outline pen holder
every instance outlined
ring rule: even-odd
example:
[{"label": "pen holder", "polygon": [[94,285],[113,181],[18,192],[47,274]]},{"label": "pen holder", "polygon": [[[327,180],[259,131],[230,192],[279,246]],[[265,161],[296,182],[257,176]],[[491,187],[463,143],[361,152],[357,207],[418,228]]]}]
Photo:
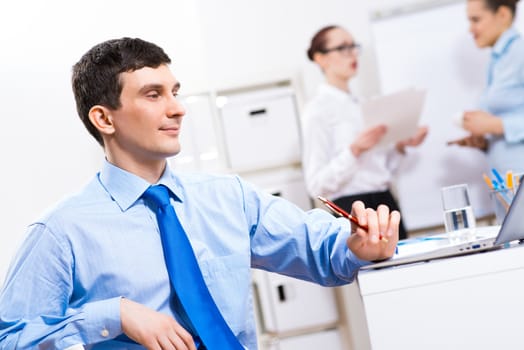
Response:
[{"label": "pen holder", "polygon": [[514,194],[512,189],[502,189],[492,190],[490,193],[491,201],[495,216],[495,221],[497,225],[501,225],[507,213],[513,199]]}]

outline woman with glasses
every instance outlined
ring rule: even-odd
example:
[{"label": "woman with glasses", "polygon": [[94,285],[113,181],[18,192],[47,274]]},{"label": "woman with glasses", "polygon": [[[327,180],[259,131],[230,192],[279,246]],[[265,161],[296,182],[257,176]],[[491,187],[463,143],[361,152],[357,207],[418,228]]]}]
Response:
[{"label": "woman with glasses", "polygon": [[510,170],[524,173],[524,41],[520,34],[513,25],[516,14],[518,0],[467,0],[467,12],[470,25],[470,29],[476,44],[480,48],[492,48],[491,58],[488,68],[487,84],[480,101],[478,110],[467,111],[463,114],[462,123],[463,128],[471,134],[467,137],[449,143],[478,148],[487,152],[488,162],[491,167],[504,172]]},{"label": "woman with glasses", "polygon": [[[398,210],[398,206],[389,189],[393,173],[398,166],[407,146],[417,146],[423,141],[428,129],[422,126],[412,138],[400,142],[385,149],[375,147],[386,133],[386,126],[380,125],[365,129],[356,97],[351,92],[348,84],[358,71],[358,55],[360,47],[346,30],[338,26],[328,26],[317,32],[312,39],[307,54],[309,59],[319,66],[325,77],[325,81],[319,88],[312,100],[306,104],[303,115],[303,164],[307,189],[312,197],[322,196],[332,200],[339,206],[349,211],[354,201],[361,200],[369,207],[375,208],[380,204],[386,204],[392,209]],[[400,239],[406,238],[406,231],[401,222],[399,233]]]}]

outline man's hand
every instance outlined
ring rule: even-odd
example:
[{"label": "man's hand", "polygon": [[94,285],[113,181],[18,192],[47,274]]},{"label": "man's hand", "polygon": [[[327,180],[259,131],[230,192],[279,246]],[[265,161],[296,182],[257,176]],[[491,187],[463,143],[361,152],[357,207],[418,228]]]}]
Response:
[{"label": "man's hand", "polygon": [[365,208],[364,204],[360,201],[355,201],[352,206],[352,210],[351,214],[356,217],[360,225],[367,226],[369,230],[365,230],[352,223],[352,233],[347,242],[348,247],[358,258],[369,261],[386,259],[393,256],[399,238],[398,233],[400,221],[400,213],[397,211],[390,212],[388,207],[384,205],[380,205],[376,211],[370,208]]},{"label": "man's hand", "polygon": [[155,311],[145,306],[122,297],[120,305],[122,329],[125,334],[130,338],[150,350],[196,350],[195,344],[190,333],[183,328],[176,320],[171,317]]}]

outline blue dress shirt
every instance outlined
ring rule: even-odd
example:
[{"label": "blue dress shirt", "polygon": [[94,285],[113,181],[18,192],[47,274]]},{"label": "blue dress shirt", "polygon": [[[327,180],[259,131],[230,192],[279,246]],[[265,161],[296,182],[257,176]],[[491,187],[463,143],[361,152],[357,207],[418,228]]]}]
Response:
[{"label": "blue dress shirt", "polygon": [[[0,295],[0,349],[63,349],[75,344],[86,344],[86,349],[145,349],[139,345],[130,343],[122,332],[120,316],[120,298],[125,297],[180,320],[173,301],[155,214],[148,208],[140,197],[150,184],[138,177],[106,162],[100,173],[79,193],[62,202],[29,227],[28,235],[12,264]],[[286,200],[258,191],[235,176],[176,175],[167,167],[158,183],[166,185],[175,195],[172,202],[192,244],[206,283],[219,309],[241,343],[248,349],[256,349],[256,337],[253,313],[250,268],[259,268],[330,286],[345,284],[351,281],[359,267],[366,263],[354,257],[346,245],[350,227],[347,220],[334,218],[325,211],[317,209],[305,212]]]},{"label": "blue dress shirt", "polygon": [[482,96],[480,104],[481,109],[501,118],[504,126],[504,136],[493,136],[489,137],[488,159],[489,165],[502,172],[509,170],[516,172],[524,172],[524,41],[516,29],[512,27],[502,34],[493,47],[491,59],[488,70],[487,86]]}]

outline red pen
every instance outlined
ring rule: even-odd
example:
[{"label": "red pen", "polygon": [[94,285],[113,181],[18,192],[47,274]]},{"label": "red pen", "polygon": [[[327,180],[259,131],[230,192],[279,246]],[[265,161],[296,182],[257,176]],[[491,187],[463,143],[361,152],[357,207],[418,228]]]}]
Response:
[{"label": "red pen", "polygon": [[[355,217],[348,213],[344,210],[331,201],[330,201],[323,197],[319,196],[317,196],[318,199],[329,208],[334,212],[341,216],[346,218],[348,219],[359,227],[365,230],[368,230],[368,227],[365,225],[361,225]],[[388,241],[386,238],[381,235],[380,234],[379,239],[387,243]]]}]

